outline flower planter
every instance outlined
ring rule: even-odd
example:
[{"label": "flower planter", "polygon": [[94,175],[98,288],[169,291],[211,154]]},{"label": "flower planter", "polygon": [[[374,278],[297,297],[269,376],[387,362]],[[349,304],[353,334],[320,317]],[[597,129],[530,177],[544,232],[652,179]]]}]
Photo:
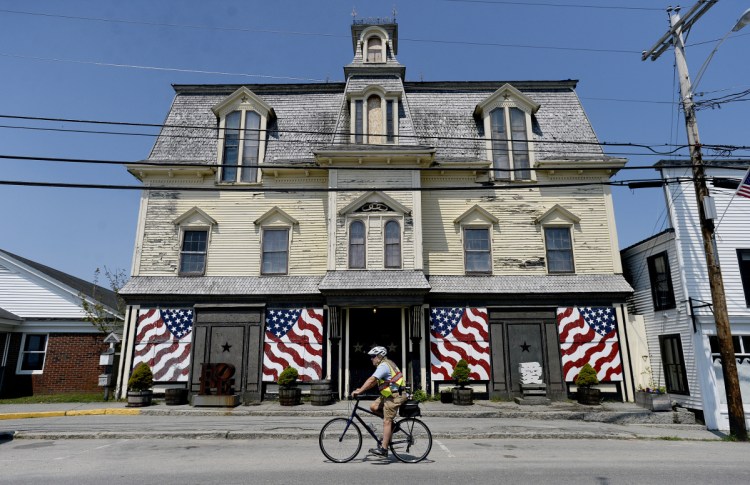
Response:
[{"label": "flower planter", "polygon": [[293,406],[301,404],[301,389],[294,387],[290,388],[284,387],[279,387],[279,401],[280,405],[285,406]]},{"label": "flower planter", "polygon": [[127,407],[141,407],[150,406],[152,402],[153,392],[154,391],[148,390],[144,391],[127,391]]},{"label": "flower planter", "polygon": [[453,402],[453,394],[452,390],[445,390],[440,392],[440,399],[441,403],[447,404]]},{"label": "flower planter", "polygon": [[671,400],[668,394],[662,393],[651,393],[640,391],[636,391],[635,401],[637,405],[650,410],[653,411],[659,412],[672,410]]},{"label": "flower planter", "polygon": [[596,388],[584,387],[578,387],[577,392],[577,403],[585,405],[599,405],[601,402],[601,393],[600,389]]},{"label": "flower planter", "polygon": [[469,405],[473,404],[473,390],[470,388],[454,388],[452,391],[452,396],[453,404],[458,405]]}]

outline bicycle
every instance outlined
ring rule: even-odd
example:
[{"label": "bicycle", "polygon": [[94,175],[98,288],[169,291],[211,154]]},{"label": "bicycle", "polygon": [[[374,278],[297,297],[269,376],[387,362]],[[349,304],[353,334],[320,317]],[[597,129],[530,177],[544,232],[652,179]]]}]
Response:
[{"label": "bicycle", "polygon": [[[361,431],[355,420],[359,422],[376,442],[378,447],[382,446],[381,441],[376,434],[374,429],[363,420],[357,412],[361,410],[382,420],[382,417],[359,405],[363,397],[355,396],[356,402],[349,418],[335,418],[326,423],[321,430],[319,437],[319,445],[322,452],[327,458],[336,463],[345,463],[354,459],[361,449],[363,440]],[[431,450],[432,444],[432,436],[428,427],[420,420],[415,417],[405,417],[397,421],[394,420],[392,437],[389,448],[392,454],[399,460],[406,463],[416,463],[425,459]]]}]

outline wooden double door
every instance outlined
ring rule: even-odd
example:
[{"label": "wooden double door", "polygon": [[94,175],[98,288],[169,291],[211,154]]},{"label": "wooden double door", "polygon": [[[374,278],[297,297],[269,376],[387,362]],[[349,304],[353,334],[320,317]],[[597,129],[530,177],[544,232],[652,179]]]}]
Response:
[{"label": "wooden double door", "polygon": [[527,362],[538,362],[542,365],[544,382],[547,386],[547,396],[552,399],[562,399],[567,395],[562,375],[556,320],[554,311],[505,311],[489,309],[489,316],[492,362],[492,377],[489,388],[490,396],[508,399],[521,395],[519,364]]}]

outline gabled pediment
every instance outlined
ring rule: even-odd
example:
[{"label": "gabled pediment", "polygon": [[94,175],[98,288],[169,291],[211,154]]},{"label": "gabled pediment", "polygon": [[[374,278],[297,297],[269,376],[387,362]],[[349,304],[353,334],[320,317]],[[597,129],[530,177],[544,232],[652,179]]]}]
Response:
[{"label": "gabled pediment", "polygon": [[486,115],[494,109],[509,106],[516,107],[530,114],[534,114],[541,106],[517,89],[507,83],[500,88],[476,106],[475,112],[478,116],[482,117]]},{"label": "gabled pediment", "polygon": [[174,225],[193,225],[212,226],[217,224],[218,222],[198,207],[193,207],[172,221]]},{"label": "gabled pediment", "polygon": [[242,86],[232,94],[216,105],[212,109],[216,116],[221,118],[233,111],[245,109],[255,111],[265,118],[274,117],[273,108],[246,87]]},{"label": "gabled pediment", "polygon": [[539,224],[575,224],[580,222],[580,218],[557,203],[551,208],[535,219],[535,222]]},{"label": "gabled pediment", "polygon": [[294,218],[281,209],[275,206],[253,222],[256,226],[264,225],[298,225],[299,221]]},{"label": "gabled pediment", "polygon": [[356,212],[393,212],[400,213],[404,215],[411,215],[411,210],[404,206],[399,202],[380,191],[371,191],[358,198],[339,211],[340,216]]},{"label": "gabled pediment", "polygon": [[475,205],[454,220],[454,224],[498,224],[499,220],[489,212],[478,205]]}]

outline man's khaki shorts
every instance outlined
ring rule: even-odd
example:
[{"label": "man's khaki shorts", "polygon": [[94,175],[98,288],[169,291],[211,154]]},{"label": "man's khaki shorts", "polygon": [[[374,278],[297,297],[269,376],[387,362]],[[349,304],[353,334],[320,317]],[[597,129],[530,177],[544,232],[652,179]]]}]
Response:
[{"label": "man's khaki shorts", "polygon": [[401,394],[395,393],[387,398],[380,396],[376,401],[378,409],[383,410],[384,418],[392,420],[396,417],[399,408],[407,399],[405,392]]}]

